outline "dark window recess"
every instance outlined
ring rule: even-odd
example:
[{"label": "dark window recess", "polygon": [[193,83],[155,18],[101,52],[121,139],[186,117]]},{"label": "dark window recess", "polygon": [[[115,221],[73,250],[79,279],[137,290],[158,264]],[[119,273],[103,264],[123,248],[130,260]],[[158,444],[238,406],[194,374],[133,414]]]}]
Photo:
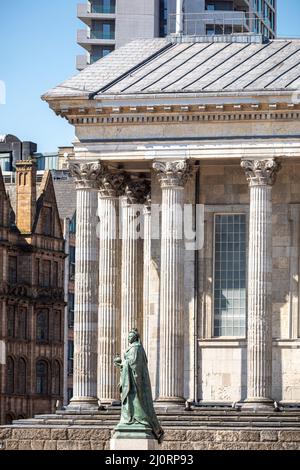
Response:
[{"label": "dark window recess", "polygon": [[42,275],[43,273],[42,280],[42,286],[45,287],[50,287],[51,285],[51,261],[47,260],[43,260],[42,263]]},{"label": "dark window recess", "polygon": [[15,306],[11,305],[10,305],[6,308],[8,308],[7,313],[7,334],[8,338],[14,338],[15,336]]},{"label": "dark window recess", "polygon": [[54,334],[54,340],[60,342],[62,338],[60,337],[62,336],[61,333],[61,312],[58,310],[56,310],[55,309],[53,319],[54,317],[54,330],[53,328]]},{"label": "dark window recess", "polygon": [[26,371],[26,363],[24,359],[22,358],[20,358],[18,362],[18,375],[17,379],[18,385],[18,394],[22,395],[26,394],[26,382],[27,378]]},{"label": "dark window recess", "polygon": [[48,236],[52,236],[53,234],[53,212],[51,207],[45,207],[42,209],[43,213],[43,227],[44,235]]},{"label": "dark window recess", "polygon": [[56,260],[53,264],[53,287],[59,287],[59,264]]},{"label": "dark window recess", "polygon": [[68,375],[73,375],[73,371],[74,353],[74,342],[71,340],[69,340],[68,343]]},{"label": "dark window recess", "polygon": [[14,360],[10,357],[8,357],[7,360],[7,366],[6,370],[7,380],[7,393],[9,394],[13,394],[15,390],[14,389],[14,381],[15,375]]},{"label": "dark window recess", "polygon": [[43,395],[47,395],[48,393],[48,365],[46,361],[38,361],[36,365],[36,390],[37,394]]},{"label": "dark window recess", "polygon": [[74,246],[70,246],[69,257],[69,276],[70,280],[74,280],[75,276],[75,257],[76,251]]},{"label": "dark window recess", "polygon": [[75,234],[76,232],[76,212],[75,212],[71,221],[70,220],[69,228],[70,234]]},{"label": "dark window recess", "polygon": [[9,256],[8,263],[8,279],[10,284],[16,284],[17,282],[17,257],[15,256]]},{"label": "dark window recess", "polygon": [[45,342],[49,340],[49,314],[47,309],[42,309],[44,310],[39,311],[37,315],[36,332],[36,337],[38,342]]},{"label": "dark window recess", "polygon": [[53,370],[53,394],[56,395],[60,395],[61,391],[61,367],[59,362],[58,361],[54,361]]},{"label": "dark window recess", "polygon": [[27,308],[21,307],[19,308],[18,319],[18,338],[21,340],[26,340],[27,338]]},{"label": "dark window recess", "polygon": [[74,307],[75,297],[73,293],[69,293],[68,298],[68,327],[72,329],[74,328]]}]

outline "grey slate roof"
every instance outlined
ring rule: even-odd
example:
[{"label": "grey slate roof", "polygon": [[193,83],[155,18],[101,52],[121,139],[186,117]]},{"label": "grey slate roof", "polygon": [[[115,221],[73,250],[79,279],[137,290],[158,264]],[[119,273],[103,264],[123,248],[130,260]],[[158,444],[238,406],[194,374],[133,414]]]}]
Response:
[{"label": "grey slate roof", "polygon": [[78,97],[87,95],[98,90],[115,79],[116,79],[146,58],[166,47],[171,46],[166,39],[152,39],[150,40],[137,40],[130,43],[125,46],[120,48],[91,65],[87,67],[81,72],[65,82],[46,93],[43,97],[67,96],[73,96]]},{"label": "grey slate roof", "polygon": [[55,180],[53,181],[56,199],[60,218],[63,219],[69,218],[71,220],[76,210],[76,192],[74,180],[70,179],[71,180]]},{"label": "grey slate roof", "polygon": [[[60,218],[63,219],[68,218],[71,220],[76,210],[76,190],[74,181],[71,179],[67,180],[53,180],[53,182],[57,204]],[[16,213],[16,188],[15,183],[11,184],[6,184],[6,190],[9,197],[12,208]],[[39,194],[39,190],[40,182],[37,189]]]},{"label": "grey slate roof", "polygon": [[264,44],[252,43],[222,43],[218,42],[196,43],[171,43],[166,39],[134,41],[103,58],[63,84],[47,93],[45,97],[53,97],[61,95],[72,96],[82,94],[97,96],[113,95],[187,93],[226,92],[300,90],[300,40],[275,40]]}]

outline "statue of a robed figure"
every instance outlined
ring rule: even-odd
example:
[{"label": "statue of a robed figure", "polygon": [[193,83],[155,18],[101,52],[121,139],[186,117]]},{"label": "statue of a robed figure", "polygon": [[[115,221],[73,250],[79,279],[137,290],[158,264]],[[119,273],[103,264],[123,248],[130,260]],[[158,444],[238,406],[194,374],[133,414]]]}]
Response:
[{"label": "statue of a robed figure", "polygon": [[149,437],[149,431],[160,442],[164,433],[159,423],[153,406],[153,402],[150,379],[148,369],[148,360],[139,335],[138,330],[134,329],[128,335],[129,346],[124,355],[123,362],[120,356],[115,357],[114,361],[115,365],[121,370],[120,387],[122,407],[120,422],[116,429],[117,433],[121,431],[126,431],[130,434],[129,438],[138,435],[135,433],[140,432],[140,437],[145,431],[145,437]]}]

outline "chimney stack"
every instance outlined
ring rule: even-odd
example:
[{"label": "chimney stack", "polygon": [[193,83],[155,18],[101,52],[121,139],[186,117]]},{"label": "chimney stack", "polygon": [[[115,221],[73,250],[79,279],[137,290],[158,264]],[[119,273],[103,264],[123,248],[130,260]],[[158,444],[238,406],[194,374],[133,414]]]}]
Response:
[{"label": "chimney stack", "polygon": [[17,198],[16,205],[16,225],[22,234],[31,234],[35,216],[36,206],[36,160],[33,159],[29,160],[24,160],[16,162],[16,194]]}]

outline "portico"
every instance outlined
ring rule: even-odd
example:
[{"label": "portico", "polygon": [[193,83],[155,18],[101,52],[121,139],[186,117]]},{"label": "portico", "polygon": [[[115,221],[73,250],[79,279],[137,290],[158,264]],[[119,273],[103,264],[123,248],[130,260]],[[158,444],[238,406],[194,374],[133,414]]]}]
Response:
[{"label": "portico", "polygon": [[[78,252],[76,261],[75,366],[76,385],[71,406],[80,404],[80,409],[97,405],[97,399],[104,405],[118,401],[117,379],[112,356],[125,351],[127,332],[136,326],[142,333],[148,354],[154,398],[159,406],[183,405],[187,398],[197,403],[222,403],[243,402],[246,409],[272,409],[274,401],[295,402],[300,401],[300,389],[295,378],[300,355],[298,276],[299,256],[297,219],[300,208],[300,140],[299,125],[300,107],[293,97],[300,84],[298,77],[276,74],[276,65],[297,48],[297,42],[274,41],[264,50],[263,44],[184,44],[156,40],[131,43],[93,66],[75,78],[47,93],[44,98],[55,111],[74,125],[76,133],[75,160],[69,163],[77,183]],[[187,249],[186,230],[195,228],[196,204],[204,204],[204,244],[196,250]],[[275,68],[272,78],[258,58],[259,54]],[[191,205],[192,227],[183,210],[185,205]],[[242,50],[248,61],[241,63],[236,58]],[[152,211],[160,208],[160,225]]]}]

